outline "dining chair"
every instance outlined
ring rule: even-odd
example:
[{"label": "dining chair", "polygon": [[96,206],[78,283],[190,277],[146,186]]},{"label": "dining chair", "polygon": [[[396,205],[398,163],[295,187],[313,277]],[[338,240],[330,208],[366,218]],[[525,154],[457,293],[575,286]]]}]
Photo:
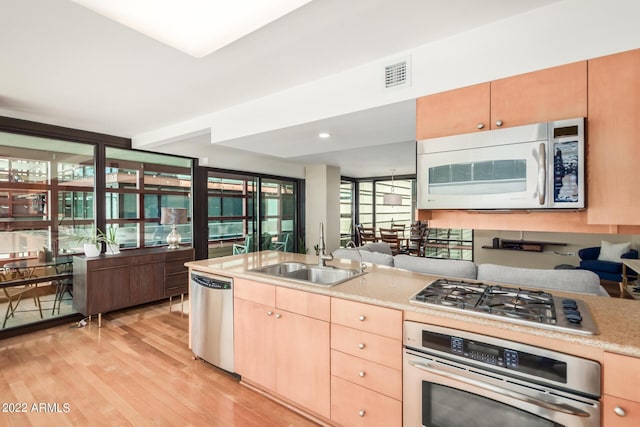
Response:
[{"label": "dining chair", "polygon": [[358,236],[359,244],[361,246],[367,243],[376,242],[377,240],[375,229],[372,227],[366,227],[360,224],[356,228]]},{"label": "dining chair", "polygon": [[233,255],[244,254],[251,252],[253,252],[253,235],[248,233],[245,237],[244,244],[234,243],[232,249],[232,253]]},{"label": "dining chair", "polygon": [[393,255],[399,254],[401,247],[401,240],[398,234],[398,230],[395,230],[391,228],[379,228],[380,236],[380,241],[385,242],[383,243],[388,243],[391,249]]},{"label": "dining chair", "polygon": [[[65,293],[68,293],[73,299],[73,279],[74,278],[70,277],[55,280],[56,289],[52,311],[52,315],[55,315],[56,307],[57,305],[58,313],[59,315],[64,296]],[[62,264],[56,265],[55,268],[57,274],[73,273],[73,261]]]},{"label": "dining chair", "polygon": [[[2,327],[4,329],[9,318],[14,317],[20,303],[25,296],[31,296],[34,298],[34,302],[38,309],[41,319],[43,319],[42,309],[40,299],[38,295],[37,284],[31,284],[3,287],[2,289],[7,302],[7,307]],[[0,281],[7,281],[7,277],[5,273],[1,273]],[[8,279],[11,280],[19,280],[20,278],[15,279]]]},{"label": "dining chair", "polygon": [[272,243],[272,249],[274,250],[286,252],[292,252],[293,248],[293,237],[292,232],[285,232],[280,234],[278,240]]},{"label": "dining chair", "polygon": [[424,247],[426,235],[428,230],[425,224],[412,224],[410,230],[409,237],[407,243],[406,253],[410,255],[419,256],[424,256]]},{"label": "dining chair", "polygon": [[406,228],[405,224],[400,224],[392,223],[390,228],[397,231],[398,233],[398,237],[400,238],[404,238],[405,236],[405,232]]}]

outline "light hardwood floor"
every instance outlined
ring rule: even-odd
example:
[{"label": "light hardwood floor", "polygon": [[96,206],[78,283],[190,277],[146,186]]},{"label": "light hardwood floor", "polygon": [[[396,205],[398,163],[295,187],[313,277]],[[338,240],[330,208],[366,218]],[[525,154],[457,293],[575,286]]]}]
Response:
[{"label": "light hardwood floor", "polygon": [[193,354],[188,348],[188,317],[175,310],[169,313],[167,301],[160,303],[104,315],[102,328],[97,328],[97,321],[79,329],[75,323],[0,341],[0,397],[1,403],[0,426],[225,426],[313,426],[317,425],[282,406],[239,384],[237,379],[200,360],[193,360]]}]

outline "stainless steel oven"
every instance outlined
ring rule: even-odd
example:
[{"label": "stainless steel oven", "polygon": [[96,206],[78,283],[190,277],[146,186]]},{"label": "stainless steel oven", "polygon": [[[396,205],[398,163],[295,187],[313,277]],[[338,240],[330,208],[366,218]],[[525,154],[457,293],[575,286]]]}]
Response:
[{"label": "stainless steel oven", "polygon": [[424,426],[429,427],[595,427],[600,426],[600,366],[597,362],[529,345],[437,326],[405,321],[404,326],[403,409],[403,426],[408,427]]}]

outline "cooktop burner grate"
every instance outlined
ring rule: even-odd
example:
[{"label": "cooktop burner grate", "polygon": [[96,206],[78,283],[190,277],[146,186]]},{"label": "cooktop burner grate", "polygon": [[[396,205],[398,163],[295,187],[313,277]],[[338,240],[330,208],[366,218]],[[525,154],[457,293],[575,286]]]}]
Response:
[{"label": "cooktop burner grate", "polygon": [[529,290],[501,285],[490,285],[480,282],[469,282],[461,280],[438,279],[411,297],[410,302],[423,305],[435,305],[454,310],[463,310],[468,313],[489,317],[498,317],[502,320],[550,329],[559,329],[571,332],[586,334],[596,334],[597,330],[586,305],[581,300],[556,298],[550,292],[535,290]]}]

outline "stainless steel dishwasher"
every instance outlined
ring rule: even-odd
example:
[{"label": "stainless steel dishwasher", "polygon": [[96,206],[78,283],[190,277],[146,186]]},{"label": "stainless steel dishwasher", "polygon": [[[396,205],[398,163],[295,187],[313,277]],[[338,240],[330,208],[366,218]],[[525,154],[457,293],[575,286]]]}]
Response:
[{"label": "stainless steel dishwasher", "polygon": [[193,271],[191,275],[190,287],[191,321],[191,327],[192,349],[195,355],[208,362],[229,372],[234,372],[233,298],[233,282],[232,278],[220,276],[202,272]]}]

